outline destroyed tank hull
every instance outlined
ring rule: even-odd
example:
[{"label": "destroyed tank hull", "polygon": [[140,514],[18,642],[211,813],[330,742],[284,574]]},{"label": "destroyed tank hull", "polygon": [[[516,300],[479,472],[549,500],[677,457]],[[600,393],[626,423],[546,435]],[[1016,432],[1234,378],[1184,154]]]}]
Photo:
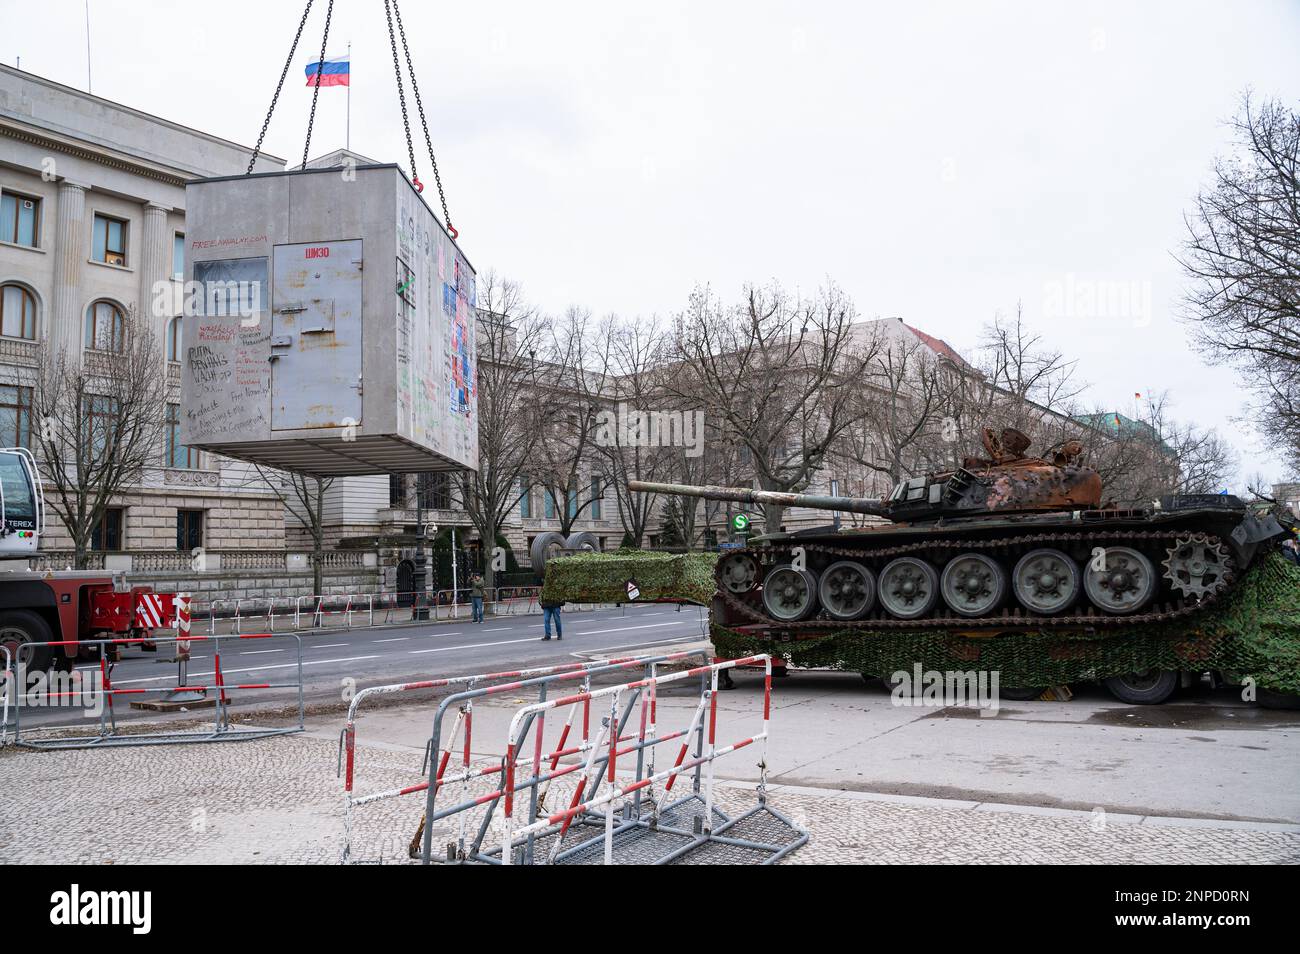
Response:
[{"label": "destroyed tank hull", "polygon": [[957,470],[904,480],[884,499],[829,497],[734,488],[696,487],[631,482],[631,489],[784,507],[802,507],[883,517],[888,522],[856,528],[830,527],[760,536],[718,559],[712,623],[785,640],[856,631],[942,630],[956,634],[1125,629],[1191,617],[1228,593],[1259,554],[1276,547],[1293,522],[1278,513],[1257,513],[1236,497],[1225,495],[1168,496],[1146,509],[1122,509],[1101,503],[1102,481],[1096,471],[1080,463],[1082,444],[1071,440],[1048,460],[1025,456],[1029,439],[1010,428],[999,435],[985,429],[986,458],[967,458]]}]

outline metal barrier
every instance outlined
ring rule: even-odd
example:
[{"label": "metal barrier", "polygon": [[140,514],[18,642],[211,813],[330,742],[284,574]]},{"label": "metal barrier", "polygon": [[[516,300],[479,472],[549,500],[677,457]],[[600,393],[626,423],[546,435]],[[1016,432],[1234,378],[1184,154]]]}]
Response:
[{"label": "metal barrier", "polygon": [[4,655],[4,668],[0,672],[0,746],[7,744],[10,725],[9,719],[10,697],[16,687],[16,676],[12,664],[12,655],[7,645],[0,645],[0,650]]},{"label": "metal barrier", "polygon": [[[23,649],[39,647],[98,646],[100,685],[90,690],[80,689],[44,693],[45,699],[82,698],[100,693],[104,698],[98,713],[99,732],[91,736],[60,735],[70,727],[64,725],[42,726],[34,731],[54,733],[51,738],[37,738],[23,738],[21,712],[29,695],[25,686],[18,684],[14,720],[14,744],[31,749],[64,749],[245,740],[303,732],[305,712],[301,637],[294,634],[259,633],[227,636],[217,635],[194,635],[170,637],[91,639],[24,643]],[[108,661],[109,648],[146,642],[158,644],[207,642],[213,645],[214,670],[209,674],[213,680],[210,685],[179,685],[155,687],[115,688],[110,677],[115,664]],[[163,693],[173,696],[193,693],[204,696],[209,692],[215,693],[215,713],[212,728],[191,731],[119,733],[113,702],[116,697]],[[221,641],[273,638],[294,638],[297,647],[296,682],[227,684],[221,665]],[[235,691],[293,689],[297,693],[298,718],[296,726],[276,728],[239,728],[230,722],[230,693]]]},{"label": "metal barrier", "polygon": [[[767,655],[714,663],[659,676],[657,665],[689,655],[684,653],[621,664],[601,671],[646,664],[646,678],[591,691],[588,680],[597,670],[563,673],[459,692],[443,699],[435,716],[428,750],[441,752],[442,724],[448,707],[491,693],[538,687],[539,699],[514,713],[504,756],[497,762],[473,767],[466,750],[458,773],[435,770],[432,781],[367,797],[390,797],[424,791],[427,799],[419,855],[425,864],[434,862],[433,831],[436,822],[458,815],[457,838],[447,845],[446,860],[485,863],[581,863],[600,851],[605,862],[671,863],[695,852],[721,854],[725,859],[775,862],[807,841],[807,833],[769,806],[766,791],[766,747],[770,714],[771,662]],[[762,731],[722,747],[717,746],[717,675],[735,666],[762,663],[765,667]],[[713,762],[756,743],[760,746],[757,804],[736,818],[729,817],[714,804]],[[661,734],[657,710],[658,687],[699,678],[701,694],[688,727]],[[564,810],[545,812],[546,800],[556,780],[577,775],[576,784]],[[543,742],[546,712],[563,707],[569,709],[557,744],[548,751]],[[576,678],[585,682],[580,692],[551,701],[545,698],[548,685]],[[655,746],[678,740],[678,753],[671,769],[655,770]],[[609,699],[609,709],[593,740],[590,730],[591,703]],[[617,771],[619,757],[635,756],[635,771],[631,780],[619,785]],[[460,800],[447,808],[437,808],[438,793],[459,783]],[[500,848],[483,847],[499,806]],[[672,799],[673,783],[684,775],[692,776],[691,793]],[[527,793],[527,820],[516,830],[515,805],[523,792]],[[565,747],[578,712],[583,726],[580,742]],[[472,841],[465,843],[471,812],[483,810]],[[470,793],[470,782],[497,779],[486,792]],[[638,730],[628,735],[627,726],[639,704],[640,716]],[[584,761],[560,766],[560,759],[577,755]],[[603,829],[603,835],[588,836],[592,825]],[[656,797],[656,786],[662,782],[663,795]],[[614,824],[616,806],[621,820]]]},{"label": "metal barrier", "polygon": [[[369,687],[358,692],[350,704],[346,724],[340,735],[337,773],[344,776],[345,821],[342,861],[346,865],[351,859],[354,813],[356,807],[423,791],[429,786],[427,782],[381,790],[360,796],[355,795],[356,714],[362,703],[373,696],[419,690],[462,686],[465,690],[455,697],[460,702],[451,731],[445,745],[430,740],[426,746],[420,777],[427,777],[432,768],[436,785],[440,784],[460,737],[463,768],[468,769],[472,742],[474,699],[535,685],[540,686],[538,698],[545,699],[545,686],[559,679],[582,679],[584,689],[592,675],[623,670],[631,667],[646,666],[648,674],[652,665],[702,655],[697,651],[621,657],[603,660],[592,660],[548,666]],[[566,727],[559,745],[562,750],[572,725]],[[586,730],[584,726],[584,740],[573,752],[586,750]],[[484,686],[502,680],[510,680],[502,685]],[[410,855],[415,856],[414,841]]]}]

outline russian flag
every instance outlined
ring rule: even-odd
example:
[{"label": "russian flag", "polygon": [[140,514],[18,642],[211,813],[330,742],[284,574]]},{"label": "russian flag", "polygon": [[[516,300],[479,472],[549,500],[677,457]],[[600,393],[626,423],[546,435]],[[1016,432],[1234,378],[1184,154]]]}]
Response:
[{"label": "russian flag", "polygon": [[319,69],[319,85],[323,87],[330,86],[350,86],[350,54],[336,57],[327,57],[322,64],[318,61],[312,62],[305,67],[306,83],[308,87],[317,85],[317,74]]}]

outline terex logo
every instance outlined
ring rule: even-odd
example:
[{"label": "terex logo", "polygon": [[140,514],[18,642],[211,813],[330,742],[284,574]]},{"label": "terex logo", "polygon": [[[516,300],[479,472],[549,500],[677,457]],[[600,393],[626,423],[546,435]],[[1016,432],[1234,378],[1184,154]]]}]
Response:
[{"label": "terex logo", "polygon": [[52,894],[50,920],[52,925],[130,925],[134,934],[149,934],[151,929],[151,891],[93,891],[81,892],[78,885],[74,883],[69,891],[59,891]]},{"label": "terex logo", "polygon": [[308,259],[329,257],[329,247],[310,247],[305,250],[305,257]]}]

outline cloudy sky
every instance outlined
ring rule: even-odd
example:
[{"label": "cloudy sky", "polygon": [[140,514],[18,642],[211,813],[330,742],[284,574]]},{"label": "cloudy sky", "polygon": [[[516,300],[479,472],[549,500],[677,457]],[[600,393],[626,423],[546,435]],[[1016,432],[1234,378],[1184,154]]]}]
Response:
[{"label": "cloudy sky", "polygon": [[[1300,2],[1293,0],[1126,2],[661,2],[650,5],[489,0],[451,4],[407,1],[403,12],[453,218],[471,261],[520,281],[536,304],[553,312],[578,303],[598,313],[671,314],[699,282],[734,297],[745,282],[775,280],[807,292],[831,278],[852,295],[863,317],[897,316],[966,350],[984,323],[1022,302],[1027,322],[1052,345],[1078,357],[1091,402],[1132,412],[1135,393],[1170,392],[1176,416],[1228,434],[1243,456],[1242,472],[1281,478],[1285,465],[1237,421],[1244,400],[1235,371],[1206,367],[1190,348],[1176,314],[1183,280],[1172,257],[1184,235],[1183,216],[1228,141],[1224,124],[1246,90],[1300,104]],[[283,0],[89,0],[94,93],[245,144],[255,140],[303,7]],[[329,52],[352,50],[352,149],[380,160],[407,162],[383,10],[380,0],[336,0]],[[0,0],[0,60],[74,86],[86,86],[84,0]],[[302,69],[318,50],[326,0],[317,0],[264,148],[295,163],[301,158],[309,100]],[[344,144],[346,91],[323,88],[311,150],[315,156]]]}]

